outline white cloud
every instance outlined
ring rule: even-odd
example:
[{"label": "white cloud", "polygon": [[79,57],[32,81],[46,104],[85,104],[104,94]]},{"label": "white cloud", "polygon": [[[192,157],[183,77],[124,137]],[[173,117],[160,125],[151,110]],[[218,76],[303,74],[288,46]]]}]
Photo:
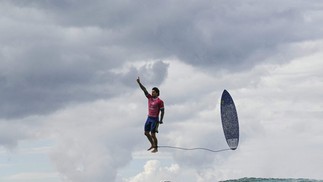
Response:
[{"label": "white cloud", "polygon": [[136,182],[155,181],[172,181],[177,178],[176,177],[178,174],[180,170],[180,168],[177,164],[173,164],[167,167],[168,166],[165,167],[161,166],[161,162],[157,160],[148,160],[144,166],[144,170],[140,173],[135,176],[125,180],[127,182]]},{"label": "white cloud", "polygon": [[[99,181],[114,180],[117,170],[131,160],[131,151],[137,146],[139,137],[144,135],[140,131],[136,130],[137,126],[141,123],[137,116],[136,112],[138,104],[134,103],[135,97],[126,93],[127,97],[123,97],[105,101],[103,100],[60,111],[51,116],[49,120],[51,126],[48,131],[53,137],[57,144],[55,148],[52,152],[51,157],[56,166],[57,170],[70,181]],[[129,102],[131,96],[134,100]]]}]

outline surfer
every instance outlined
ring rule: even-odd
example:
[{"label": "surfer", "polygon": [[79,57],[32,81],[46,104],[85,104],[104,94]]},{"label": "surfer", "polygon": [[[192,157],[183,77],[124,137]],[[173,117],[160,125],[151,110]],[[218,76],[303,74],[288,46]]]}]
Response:
[{"label": "surfer", "polygon": [[[151,146],[148,150],[148,151],[152,150],[152,154],[158,152],[158,141],[156,135],[157,132],[158,134],[158,128],[159,124],[163,124],[164,113],[165,113],[164,107],[164,103],[159,97],[160,92],[158,88],[156,87],[152,88],[151,94],[149,94],[146,88],[141,84],[140,79],[138,76],[137,81],[137,82],[144,93],[148,100],[148,116],[144,126],[144,133],[148,139],[151,145]],[[160,120],[159,117],[159,112],[160,114]]]}]

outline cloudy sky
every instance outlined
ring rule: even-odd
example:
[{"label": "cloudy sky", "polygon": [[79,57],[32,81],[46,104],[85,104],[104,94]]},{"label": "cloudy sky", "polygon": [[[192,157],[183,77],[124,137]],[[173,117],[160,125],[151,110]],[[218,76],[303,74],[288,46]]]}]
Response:
[{"label": "cloudy sky", "polygon": [[[323,179],[323,121],[323,27],[323,2],[314,0],[259,1],[255,0],[236,1],[232,0],[173,1],[141,0],[137,1],[81,0],[0,0],[0,182],[104,182],[108,181],[123,182],[162,181],[211,182],[246,177],[300,178]],[[148,142],[143,134],[143,126],[147,112],[147,101],[136,82],[138,75],[148,90],[158,85],[166,110],[164,122],[158,134],[160,145],[188,147],[204,147],[217,150],[228,148],[224,139],[219,112],[219,100],[224,89],[228,90],[234,99],[238,111],[240,126],[240,142],[237,150],[214,153],[203,151],[183,151],[163,148],[156,154],[147,153]]]}]

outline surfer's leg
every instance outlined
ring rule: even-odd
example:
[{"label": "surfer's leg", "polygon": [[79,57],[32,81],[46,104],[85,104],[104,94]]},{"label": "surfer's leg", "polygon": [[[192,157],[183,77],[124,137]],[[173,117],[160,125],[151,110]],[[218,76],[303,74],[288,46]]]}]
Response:
[{"label": "surfer's leg", "polygon": [[156,136],[156,133],[155,132],[151,132],[151,137],[153,142],[153,146],[154,150],[151,152],[155,153],[158,152],[158,140]]},{"label": "surfer's leg", "polygon": [[151,145],[151,146],[148,150],[148,151],[154,148],[154,144],[153,139],[149,132],[150,131],[145,131],[145,134]]},{"label": "surfer's leg", "polygon": [[153,141],[153,140],[150,134],[151,129],[152,125],[152,123],[149,117],[148,117],[145,124],[144,129],[145,132],[144,133],[147,138],[149,141],[151,145],[151,146],[148,150],[148,151],[152,149],[153,149],[154,144]]}]

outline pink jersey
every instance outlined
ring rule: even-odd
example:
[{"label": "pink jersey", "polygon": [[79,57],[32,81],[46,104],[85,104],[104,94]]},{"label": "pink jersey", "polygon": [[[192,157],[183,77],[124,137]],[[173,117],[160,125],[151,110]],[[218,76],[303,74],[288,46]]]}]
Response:
[{"label": "pink jersey", "polygon": [[154,98],[149,94],[147,95],[148,101],[148,116],[153,117],[159,117],[160,108],[161,109],[165,108],[164,107],[164,102],[160,99],[157,97],[158,98]]}]

